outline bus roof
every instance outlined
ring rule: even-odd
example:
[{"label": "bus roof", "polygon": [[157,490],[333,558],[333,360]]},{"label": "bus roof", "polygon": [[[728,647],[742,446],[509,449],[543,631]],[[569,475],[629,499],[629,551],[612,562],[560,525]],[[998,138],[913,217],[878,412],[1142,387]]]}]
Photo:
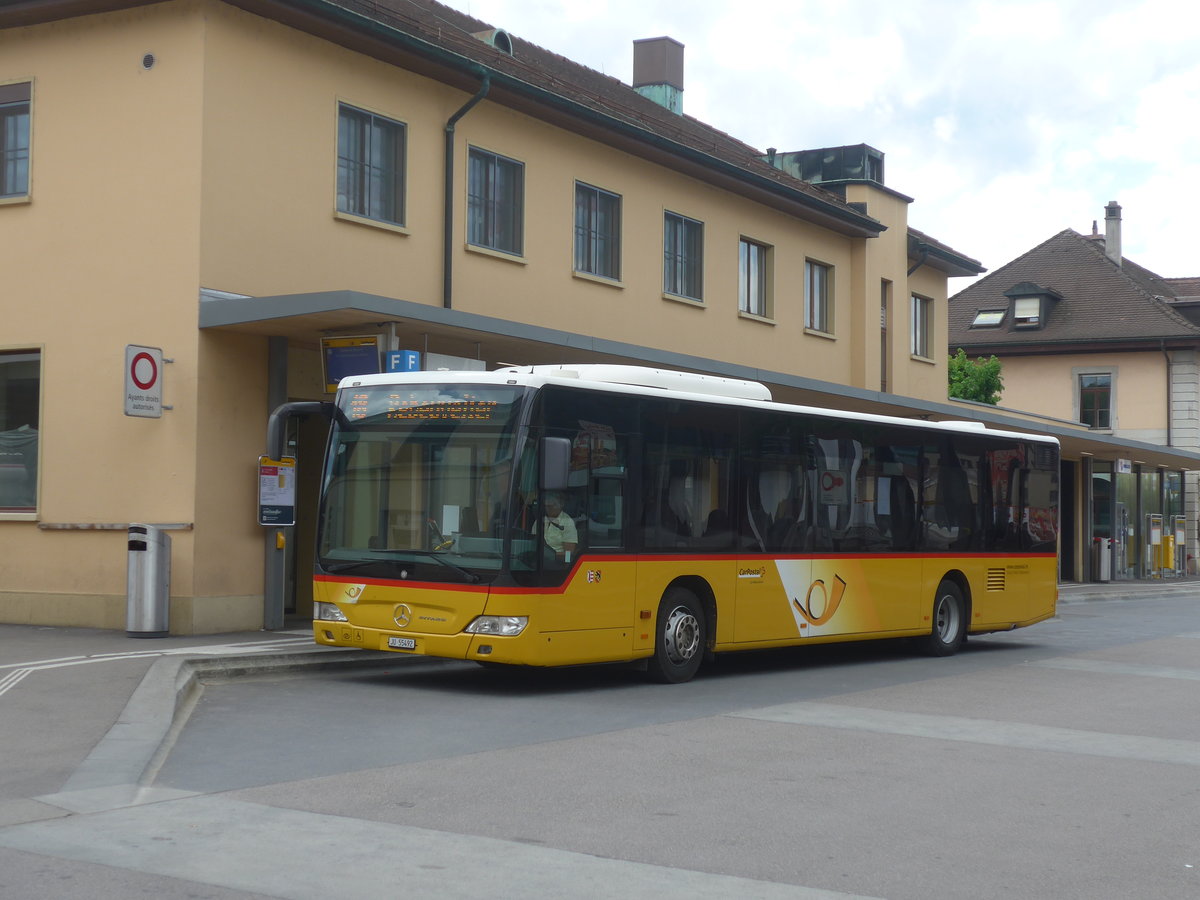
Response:
[{"label": "bus roof", "polygon": [[752,408],[777,410],[938,431],[980,434],[1059,445],[1059,440],[1050,436],[993,429],[978,421],[964,420],[935,422],[867,413],[851,412],[825,407],[812,407],[775,402],[767,385],[758,382],[649,367],[600,364],[565,364],[561,365],[512,366],[490,371],[445,370],[349,376],[342,380],[339,389],[355,386],[381,385],[430,382],[461,383],[514,384],[532,387],[554,384],[642,396],[660,396],[667,392],[678,398]]}]

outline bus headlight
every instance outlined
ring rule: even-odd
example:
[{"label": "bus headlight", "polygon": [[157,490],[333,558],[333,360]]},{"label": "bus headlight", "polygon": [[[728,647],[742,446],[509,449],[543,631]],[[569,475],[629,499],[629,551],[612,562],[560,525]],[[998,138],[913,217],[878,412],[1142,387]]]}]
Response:
[{"label": "bus headlight", "polygon": [[486,635],[515,636],[520,634],[528,624],[528,617],[522,616],[479,616],[464,629],[466,633]]},{"label": "bus headlight", "polygon": [[348,618],[345,615],[335,604],[326,602],[315,602],[313,616],[314,620],[318,620],[340,622],[348,622]]}]

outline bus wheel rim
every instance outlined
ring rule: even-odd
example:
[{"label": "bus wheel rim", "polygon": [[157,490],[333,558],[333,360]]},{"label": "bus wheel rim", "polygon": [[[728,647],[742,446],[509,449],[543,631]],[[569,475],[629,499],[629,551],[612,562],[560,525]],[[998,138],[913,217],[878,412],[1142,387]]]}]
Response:
[{"label": "bus wheel rim", "polygon": [[944,642],[949,642],[953,637],[957,629],[958,606],[950,595],[944,595],[939,600],[937,607],[935,618],[936,629],[940,639]]},{"label": "bus wheel rim", "polygon": [[664,631],[665,650],[668,658],[676,665],[684,664],[694,657],[698,651],[700,627],[697,619],[686,607],[680,606],[672,610],[668,616]]}]

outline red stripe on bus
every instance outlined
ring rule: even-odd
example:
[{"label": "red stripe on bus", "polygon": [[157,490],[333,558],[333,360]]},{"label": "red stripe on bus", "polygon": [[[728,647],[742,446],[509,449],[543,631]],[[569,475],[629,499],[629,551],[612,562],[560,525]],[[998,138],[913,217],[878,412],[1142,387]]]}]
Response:
[{"label": "red stripe on bus", "polygon": [[831,560],[964,559],[987,559],[1008,560],[1057,558],[1055,553],[1026,552],[1020,553],[987,552],[973,553],[921,553],[892,552],[888,553],[858,553],[784,554],[754,553],[631,555],[596,555],[580,557],[573,565],[568,575],[561,584],[550,586],[510,586],[474,585],[395,579],[369,578],[350,578],[332,575],[314,574],[314,581],[332,584],[360,584],[391,587],[403,587],[471,593],[493,593],[499,595],[549,595],[565,593],[583,566],[597,566],[607,562],[623,563],[636,562],[717,562],[799,560]]}]

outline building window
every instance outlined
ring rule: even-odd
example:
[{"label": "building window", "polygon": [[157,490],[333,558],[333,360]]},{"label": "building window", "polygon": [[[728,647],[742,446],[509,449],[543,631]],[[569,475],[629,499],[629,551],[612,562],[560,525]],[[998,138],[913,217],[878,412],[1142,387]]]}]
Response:
[{"label": "building window", "polygon": [[664,216],[664,292],[697,300],[703,300],[703,223],[671,212],[666,212]]},{"label": "building window", "polygon": [[0,85],[0,198],[25,197],[29,192],[30,134],[30,109],[31,83],[16,84]]},{"label": "building window", "polygon": [[1002,324],[1006,314],[1006,310],[1002,309],[989,309],[978,311],[972,322],[971,328],[996,327]]},{"label": "building window", "polygon": [[620,228],[621,196],[581,183],[577,182],[575,206],[575,271],[617,280],[620,278]]},{"label": "building window", "polygon": [[36,511],[40,390],[40,352],[36,350],[0,351],[0,513],[32,513]]},{"label": "building window", "polygon": [[1014,318],[1013,323],[1015,327],[1026,328],[1037,328],[1041,326],[1041,320],[1042,298],[1037,296],[1015,298],[1013,303],[1014,311]]},{"label": "building window", "polygon": [[880,302],[880,391],[888,392],[889,379],[888,379],[891,362],[891,354],[889,350],[889,332],[892,304],[892,282],[885,279],[881,281]]},{"label": "building window", "polygon": [[933,335],[933,300],[913,294],[911,300],[911,336],[910,347],[912,355],[928,359],[932,359]]},{"label": "building window", "polygon": [[1096,373],[1094,374],[1079,374],[1078,379],[1078,389],[1079,417],[1081,422],[1095,429],[1110,429],[1112,425],[1112,373]]},{"label": "building window", "polygon": [[403,124],[342,104],[339,108],[338,147],[338,211],[400,225],[404,225],[406,129]]},{"label": "building window", "polygon": [[523,210],[524,164],[514,160],[472,147],[469,152],[468,197],[468,243],[516,255],[523,253]]},{"label": "building window", "polygon": [[832,333],[831,286],[831,267],[812,261],[805,261],[805,327],[816,331]]},{"label": "building window", "polygon": [[739,311],[753,315],[764,317],[770,317],[770,290],[769,247],[742,237],[739,247]]}]

